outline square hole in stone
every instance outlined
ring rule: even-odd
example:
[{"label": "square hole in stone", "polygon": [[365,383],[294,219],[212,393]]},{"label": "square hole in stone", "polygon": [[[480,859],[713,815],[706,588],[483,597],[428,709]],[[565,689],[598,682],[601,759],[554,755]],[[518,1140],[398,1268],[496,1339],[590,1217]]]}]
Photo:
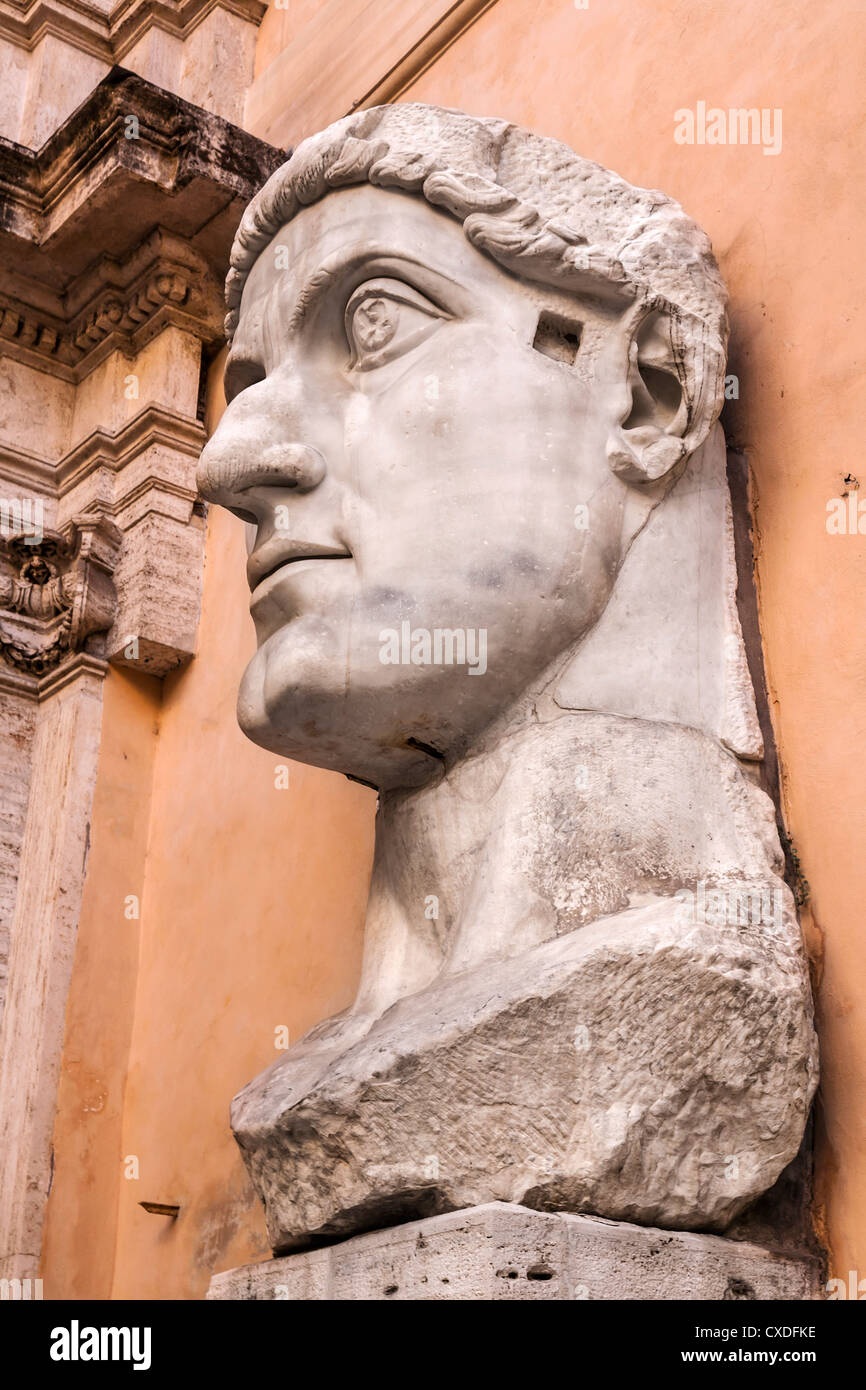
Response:
[{"label": "square hole in stone", "polygon": [[581,326],[579,322],[548,311],[541,311],[533,343],[534,349],[551,358],[569,365],[574,363],[580,344]]}]

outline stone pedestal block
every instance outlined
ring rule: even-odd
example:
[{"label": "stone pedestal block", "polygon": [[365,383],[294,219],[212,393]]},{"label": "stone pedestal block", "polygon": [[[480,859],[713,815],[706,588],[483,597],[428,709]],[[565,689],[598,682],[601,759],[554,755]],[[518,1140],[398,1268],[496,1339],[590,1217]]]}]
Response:
[{"label": "stone pedestal block", "polygon": [[512,1204],[496,1202],[362,1235],[332,1246],[230,1270],[213,1276],[207,1296],[209,1300],[408,1300],[808,1300],[819,1296],[818,1262],[808,1257],[786,1256],[754,1245],[718,1237],[644,1227],[581,1215],[538,1212]]}]

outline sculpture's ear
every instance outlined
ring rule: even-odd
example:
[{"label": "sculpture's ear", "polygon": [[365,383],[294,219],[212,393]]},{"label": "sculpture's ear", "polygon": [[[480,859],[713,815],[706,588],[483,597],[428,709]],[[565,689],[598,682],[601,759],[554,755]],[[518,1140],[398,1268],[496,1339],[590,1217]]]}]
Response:
[{"label": "sculpture's ear", "polygon": [[611,365],[617,380],[615,420],[612,424],[607,446],[608,463],[616,474],[630,483],[654,484],[669,475],[702,444],[718,412],[718,353],[706,352],[703,325],[685,324],[668,308],[645,309],[638,306],[621,320],[611,345]]}]

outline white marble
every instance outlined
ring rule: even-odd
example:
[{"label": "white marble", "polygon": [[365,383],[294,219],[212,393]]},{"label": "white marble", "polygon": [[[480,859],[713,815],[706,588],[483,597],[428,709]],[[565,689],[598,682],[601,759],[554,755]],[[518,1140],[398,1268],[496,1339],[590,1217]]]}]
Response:
[{"label": "white marble", "polygon": [[267,1211],[274,1249],[496,1199],[689,1229],[724,1229],[796,1155],[818,1073],[808,980],[771,803],[752,775],[762,748],[737,611],[732,525],[720,428],[726,337],[725,293],[706,236],[665,195],[635,188],[555,142],[501,122],[407,103],[356,114],[305,143],[253,201],[238,231],[229,283],[228,409],[199,464],[203,492],[248,522],[251,608],[259,642],[238,698],[241,727],[265,748],[373,783],[381,793],[362,979],[354,1007],[313,1030],[234,1100],[233,1127]]}]

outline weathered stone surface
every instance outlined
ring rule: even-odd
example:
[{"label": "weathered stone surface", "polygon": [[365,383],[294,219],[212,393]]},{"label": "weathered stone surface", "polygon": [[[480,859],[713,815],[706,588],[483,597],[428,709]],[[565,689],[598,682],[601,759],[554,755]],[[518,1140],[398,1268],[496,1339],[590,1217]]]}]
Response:
[{"label": "weathered stone surface", "polygon": [[722,1229],[774,1181],[798,1149],[817,1074],[808,980],[771,802],[758,785],[762,745],[736,600],[738,578],[720,428],[727,328],[725,292],[707,238],[665,194],[636,188],[556,142],[503,122],[414,103],[358,112],[306,141],[252,201],[237,233],[228,281],[227,411],[200,460],[201,490],[249,524],[248,576],[258,644],[238,697],[241,727],[263,747],[376,785],[380,799],[362,978],[352,1009],[319,1025],[235,1100],[233,1124],[279,1251],[430,1212],[501,1199],[677,1228]]},{"label": "weathered stone surface", "polygon": [[8,995],[0,1040],[0,1152],[0,1275],[30,1279],[38,1273],[42,1221],[51,1179],[51,1145],[67,997],[74,956],[89,832],[89,817],[97,769],[105,663],[79,652],[43,679],[39,711],[33,738],[28,808],[19,863],[19,884],[11,933]]},{"label": "weathered stone surface", "polygon": [[210,1300],[394,1301],[699,1300],[804,1300],[818,1297],[819,1273],[816,1260],[772,1252],[755,1245],[677,1231],[666,1231],[571,1214],[544,1214],[499,1202],[359,1236],[337,1245],[235,1269],[213,1276],[208,1294]]},{"label": "weathered stone surface", "polygon": [[[100,744],[101,682],[106,673],[105,656],[160,677],[194,653],[200,601],[205,521],[195,484],[195,463],[205,439],[202,391],[208,356],[222,346],[221,280],[242,206],[284,156],[210,112],[180,100],[161,87],[117,68],[89,90],[105,68],[83,61],[80,49],[103,30],[102,45],[143,41],[150,18],[181,29],[170,41],[179,64],[184,57],[180,34],[200,22],[183,84],[206,95],[208,61],[233,36],[239,62],[252,56],[236,24],[241,8],[258,20],[260,0],[242,0],[226,25],[209,1],[185,0],[172,20],[165,7],[135,0],[113,26],[104,6],[86,2],[65,13],[0,96],[0,124],[37,148],[0,138],[0,398],[0,721],[9,746],[3,757],[6,797],[0,825],[0,998],[8,990],[0,1049],[0,1270],[16,1279],[38,1270],[67,997],[87,858],[92,797]],[[22,23],[54,24],[59,9],[50,2],[25,8]],[[33,545],[15,543],[26,514]],[[0,50],[14,20],[0,15]],[[76,49],[77,69],[71,72],[66,38]]]},{"label": "weathered stone surface", "polygon": [[[205,263],[218,277],[225,272],[228,248],[243,206],[285,155],[217,116],[176,97],[128,71],[113,69],[38,149],[0,141],[0,177],[6,200],[0,231],[4,267],[0,279],[3,306],[28,323],[2,322],[5,351],[32,348],[43,371],[52,356],[63,366],[62,336],[70,318],[82,336],[87,325],[78,318],[119,271],[101,264],[104,252],[121,264],[130,256],[137,271],[148,268],[139,248],[145,240],[160,255],[186,243],[182,255],[187,273]],[[206,341],[216,342],[209,310],[203,312],[208,285],[189,284],[190,302],[197,311],[189,317]],[[159,306],[145,296],[144,312],[138,309],[138,324]],[[51,329],[60,329],[60,341],[49,349]],[[95,340],[117,326],[108,319]],[[152,235],[160,227],[165,248]],[[169,289],[162,300],[172,303]],[[125,285],[115,295],[124,299]]]},{"label": "weathered stone surface", "polygon": [[810,1021],[804,1012],[802,963],[796,950],[760,931],[714,928],[677,919],[677,907],[665,901],[604,920],[513,957],[443,981],[398,1003],[340,1056],[312,1038],[250,1085],[234,1103],[233,1124],[257,1188],[265,1197],[271,1241],[276,1251],[406,1217],[502,1200],[550,1210],[603,1212],[612,1218],[677,1228],[723,1229],[749,1200],[770,1187],[798,1144],[815,1080]]},{"label": "weathered stone surface", "polygon": [[38,678],[50,673],[73,652],[83,649],[88,639],[111,628],[118,601],[112,578],[120,549],[121,533],[109,519],[81,514],[60,533],[21,533],[8,538],[0,537],[0,658],[12,668]]},{"label": "weathered stone surface", "polygon": [[256,29],[267,7],[259,0],[143,0],[117,4],[110,0],[77,0],[73,7],[61,0],[19,0],[0,9],[0,63],[7,79],[0,105],[0,137],[37,148],[77,107],[112,66],[120,62],[154,84],[232,120],[242,120],[245,91],[253,75]]},{"label": "weathered stone surface", "polygon": [[9,673],[0,665],[0,727],[4,736],[0,740],[0,774],[2,778],[3,796],[0,812],[0,1031],[7,990],[10,933],[18,882],[19,861],[25,826],[31,771],[31,748],[38,715],[36,696],[37,678]]},{"label": "weathered stone surface", "polygon": [[107,647],[111,660],[160,677],[192,657],[198,626],[205,522],[195,485],[195,465],[206,438],[200,396],[206,359],[222,345],[222,281],[235,228],[244,203],[283,157],[281,152],[129,72],[115,68],[38,150],[0,142],[0,178],[8,195],[0,229],[0,351],[5,396],[14,403],[0,422],[2,496],[45,506],[46,524],[62,529],[75,514],[110,515],[125,537],[116,575],[118,609]]},{"label": "weathered stone surface", "polygon": [[763,749],[736,602],[737,577],[732,516],[726,473],[727,459],[722,429],[715,427],[661,507],[656,508],[628,552],[608,606],[565,670],[554,699],[563,708],[596,709],[704,730],[743,760],[760,760]]}]

